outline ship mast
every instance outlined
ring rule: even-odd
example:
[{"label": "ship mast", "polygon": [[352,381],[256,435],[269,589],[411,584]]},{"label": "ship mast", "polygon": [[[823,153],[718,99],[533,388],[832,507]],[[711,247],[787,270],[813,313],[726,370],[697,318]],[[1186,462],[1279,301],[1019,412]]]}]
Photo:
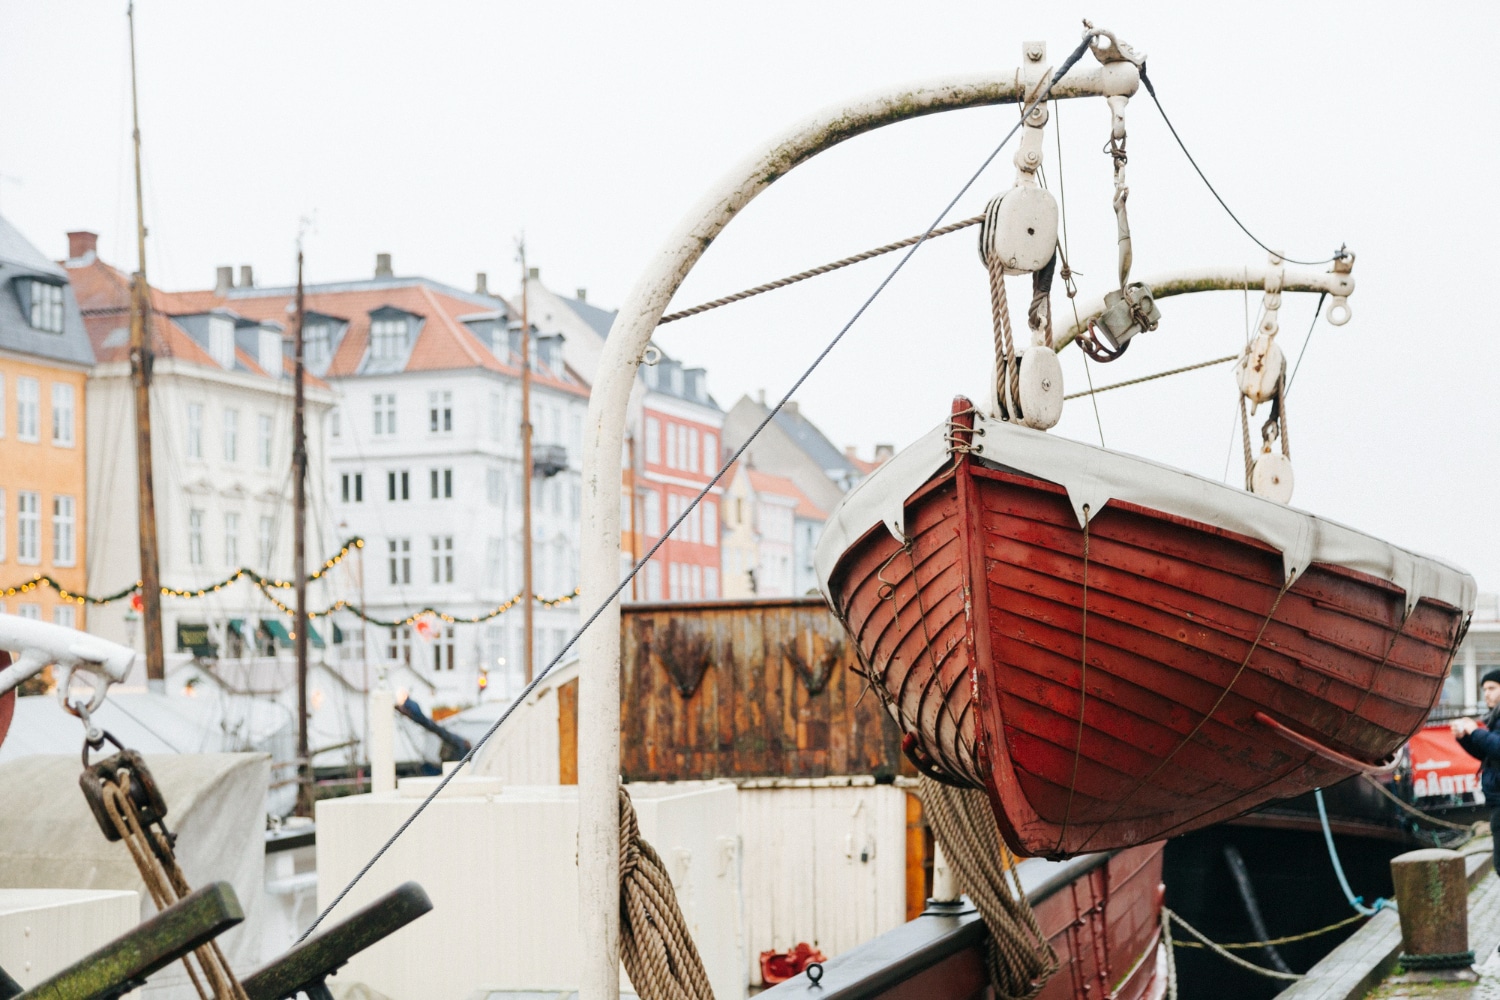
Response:
[{"label": "ship mast", "polygon": [[149,287],[147,280],[141,161],[141,134],[139,129],[133,8],[133,2],[127,6],[130,45],[135,194],[137,213],[137,236],[138,269],[132,280],[130,306],[130,358],[136,429],[136,452],[138,487],[138,525],[140,560],[140,591],[148,688],[154,691],[163,691],[165,675],[162,631],[157,524],[155,508],[149,389],[152,366],[152,348],[148,331]]},{"label": "ship mast", "polygon": [[532,533],[533,433],[530,404],[531,382],[531,368],[529,312],[529,287],[530,273],[527,267],[524,238],[518,245],[522,277],[521,390],[521,420],[523,539],[522,549],[523,582],[524,678],[528,684],[533,680],[534,664],[534,597]]},{"label": "ship mast", "polygon": [[294,539],[293,544],[295,603],[294,637],[298,692],[298,789],[296,813],[301,816],[311,816],[313,811],[312,780],[313,775],[309,749],[307,680],[308,676],[308,651],[307,578],[305,548],[306,522],[306,481],[307,459],[305,426],[304,309],[303,254],[299,235],[297,258],[297,278],[293,324],[294,371],[293,460]]}]

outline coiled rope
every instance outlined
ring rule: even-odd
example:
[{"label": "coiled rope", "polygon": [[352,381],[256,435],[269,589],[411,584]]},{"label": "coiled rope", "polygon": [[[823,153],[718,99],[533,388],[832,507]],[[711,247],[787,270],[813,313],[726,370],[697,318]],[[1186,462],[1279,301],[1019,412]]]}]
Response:
[{"label": "coiled rope", "polygon": [[983,791],[946,785],[924,776],[920,780],[919,792],[924,811],[950,865],[960,889],[974,901],[990,933],[985,958],[995,996],[999,1000],[1028,1000],[1037,996],[1059,967],[1059,958],[1042,932],[1021,886],[1014,856],[999,838],[993,814]]},{"label": "coiled rope", "polygon": [[681,912],[674,889],[661,857],[641,835],[630,795],[622,785],[620,792],[621,959],[631,982],[641,1000],[713,1000],[713,994],[704,966]]}]

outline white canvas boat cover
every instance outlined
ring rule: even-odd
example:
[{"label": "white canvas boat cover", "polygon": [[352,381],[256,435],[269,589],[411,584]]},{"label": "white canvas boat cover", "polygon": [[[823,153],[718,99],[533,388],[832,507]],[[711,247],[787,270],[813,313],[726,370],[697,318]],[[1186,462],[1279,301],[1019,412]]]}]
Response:
[{"label": "white canvas boat cover", "polygon": [[[1388,581],[1404,590],[1408,612],[1422,598],[1440,601],[1469,613],[1474,609],[1477,587],[1471,575],[1441,560],[1407,551],[1355,530],[1239,489],[1161,464],[977,414],[972,448],[977,459],[1065,487],[1081,526],[1085,507],[1097,514],[1109,500],[1119,500],[1241,534],[1264,542],[1282,553],[1285,579],[1291,581],[1312,562],[1344,567]],[[871,527],[883,523],[899,541],[905,539],[905,500],[948,464],[950,458],[945,422],[899,453],[848,494],[832,512],[819,541],[815,559],[820,588],[831,604],[828,582],[840,558]]]},{"label": "white canvas boat cover", "polygon": [[[175,851],[189,884],[196,889],[218,879],[231,883],[247,919],[218,938],[233,968],[243,975],[260,964],[260,928],[264,877],[265,803],[270,771],[267,754],[145,754],[168,806],[166,825],[179,836]],[[76,752],[67,756],[36,755],[0,762],[0,785],[6,804],[0,811],[0,888],[129,889],[140,893],[142,920],[157,912],[124,843],[106,841],[80,790],[81,757]],[[153,976],[135,995],[148,1000],[196,1000],[197,994],[179,962]],[[73,719],[74,742],[81,742],[81,730]]]}]

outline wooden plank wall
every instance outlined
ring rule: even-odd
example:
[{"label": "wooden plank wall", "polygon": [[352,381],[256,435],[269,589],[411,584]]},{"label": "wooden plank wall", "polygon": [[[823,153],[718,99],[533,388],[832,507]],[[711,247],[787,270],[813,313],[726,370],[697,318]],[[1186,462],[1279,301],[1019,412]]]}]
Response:
[{"label": "wooden plank wall", "polygon": [[628,781],[730,778],[811,778],[831,776],[916,774],[901,754],[898,730],[852,668],[858,665],[844,630],[820,598],[625,605],[622,623],[622,771]]}]

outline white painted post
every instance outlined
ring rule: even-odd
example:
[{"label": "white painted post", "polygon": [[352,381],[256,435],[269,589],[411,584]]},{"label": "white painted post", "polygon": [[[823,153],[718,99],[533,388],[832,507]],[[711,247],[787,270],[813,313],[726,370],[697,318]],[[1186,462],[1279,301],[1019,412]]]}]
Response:
[{"label": "white painted post", "polygon": [[[691,268],[737,213],[770,184],[815,155],[857,135],[904,120],[944,111],[1020,102],[1025,98],[1023,73],[1013,70],[998,74],[938,81],[881,92],[813,115],[736,167],[687,215],[648,264],[619,311],[600,356],[597,377],[590,397],[583,469],[583,508],[580,563],[583,602],[587,607],[606,598],[620,581],[622,451],[627,409],[638,366],[663,312]],[[618,793],[620,748],[620,610],[614,600],[580,640],[579,743],[579,831],[580,913],[586,952],[580,973],[580,1000],[617,1000],[619,987]],[[1054,99],[1118,93],[1125,82],[1134,90],[1134,66],[1118,63],[1107,66],[1076,67],[1052,89]]]},{"label": "white painted post", "polygon": [[394,791],[396,787],[394,751],[394,704],[392,692],[383,686],[376,686],[367,695],[369,744],[367,749],[371,771],[371,791],[376,794]]}]

